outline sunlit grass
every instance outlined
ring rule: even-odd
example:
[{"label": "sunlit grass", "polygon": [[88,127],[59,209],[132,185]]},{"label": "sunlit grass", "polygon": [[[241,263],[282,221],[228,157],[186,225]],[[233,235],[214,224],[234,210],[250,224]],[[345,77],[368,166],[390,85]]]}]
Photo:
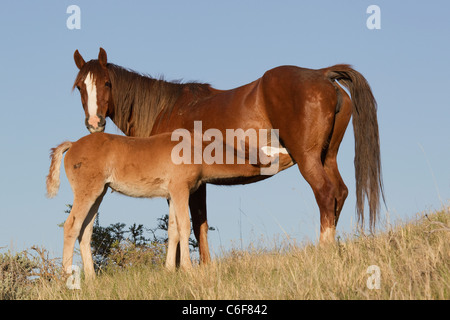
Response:
[{"label": "sunlit grass", "polygon": [[[450,212],[446,209],[434,213],[418,215],[413,221],[400,223],[378,234],[369,236],[359,235],[341,236],[337,243],[325,247],[306,243],[301,245],[279,245],[277,249],[267,251],[260,245],[254,245],[244,250],[231,250],[207,266],[196,265],[190,272],[181,271],[168,272],[161,264],[153,267],[135,266],[122,270],[117,270],[99,275],[93,284],[82,284],[81,290],[69,290],[63,281],[41,281],[31,290],[29,298],[34,299],[450,299]],[[380,289],[370,289],[366,283],[372,275],[367,268],[373,264],[380,270]]]}]

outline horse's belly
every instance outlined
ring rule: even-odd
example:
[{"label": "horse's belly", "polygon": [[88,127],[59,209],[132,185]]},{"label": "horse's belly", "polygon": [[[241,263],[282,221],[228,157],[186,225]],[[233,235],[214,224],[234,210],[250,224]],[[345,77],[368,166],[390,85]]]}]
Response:
[{"label": "horse's belly", "polygon": [[116,181],[112,180],[109,184],[109,187],[113,190],[120,193],[131,197],[142,198],[150,198],[159,197],[168,198],[169,194],[167,186],[162,179],[157,178],[155,179],[149,179],[143,178],[138,181]]}]

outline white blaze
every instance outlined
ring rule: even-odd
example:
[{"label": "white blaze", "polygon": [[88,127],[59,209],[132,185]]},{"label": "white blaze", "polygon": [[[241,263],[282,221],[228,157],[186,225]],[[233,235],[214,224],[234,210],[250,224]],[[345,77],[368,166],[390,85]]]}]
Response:
[{"label": "white blaze", "polygon": [[97,102],[97,92],[95,83],[94,78],[94,76],[89,72],[85,79],[84,84],[85,82],[88,98],[88,112],[91,117],[97,118],[97,111],[98,107]]}]

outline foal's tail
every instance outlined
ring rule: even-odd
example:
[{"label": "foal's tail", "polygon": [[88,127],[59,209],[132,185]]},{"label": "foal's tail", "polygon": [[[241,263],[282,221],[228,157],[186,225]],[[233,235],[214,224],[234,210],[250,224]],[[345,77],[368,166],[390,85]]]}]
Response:
[{"label": "foal's tail", "polygon": [[350,91],[352,102],[352,108],[353,124],[355,140],[355,157],[354,162],[355,168],[356,188],[357,204],[356,208],[359,220],[363,225],[364,221],[364,204],[367,196],[370,213],[370,228],[373,229],[378,218],[380,209],[380,194],[385,204],[381,171],[380,148],[377,114],[377,104],[367,80],[357,71],[352,68],[348,65],[336,65],[326,69],[326,75],[331,81],[337,80]]},{"label": "foal's tail", "polygon": [[47,197],[50,198],[54,197],[58,192],[60,184],[60,167],[62,158],[64,153],[72,146],[72,142],[66,141],[61,144],[55,148],[52,148],[50,157],[51,159],[51,163],[49,173],[47,177],[46,183],[47,189]]}]

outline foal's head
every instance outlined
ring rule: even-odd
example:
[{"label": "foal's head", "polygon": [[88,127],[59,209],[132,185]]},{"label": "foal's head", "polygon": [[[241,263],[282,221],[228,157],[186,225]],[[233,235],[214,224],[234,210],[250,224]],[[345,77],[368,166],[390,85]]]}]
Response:
[{"label": "foal's head", "polygon": [[85,122],[87,128],[91,133],[104,131],[106,123],[105,118],[111,114],[113,107],[111,82],[107,68],[107,55],[104,49],[100,47],[100,51],[97,60],[91,60],[86,63],[77,49],[74,54],[75,65],[80,69],[73,86],[73,90],[76,87],[80,92],[82,104],[86,115]]}]

